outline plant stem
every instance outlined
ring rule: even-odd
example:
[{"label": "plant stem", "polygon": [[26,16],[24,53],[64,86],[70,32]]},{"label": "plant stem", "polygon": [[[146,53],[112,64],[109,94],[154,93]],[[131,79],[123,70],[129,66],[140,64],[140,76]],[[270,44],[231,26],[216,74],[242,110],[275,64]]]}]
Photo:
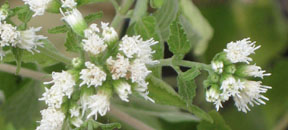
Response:
[{"label": "plant stem", "polygon": [[190,61],[184,60],[174,60],[173,58],[170,58],[166,59],[161,59],[159,64],[154,65],[153,67],[162,66],[169,66],[171,67],[176,66],[191,67],[189,68],[195,67],[199,69],[205,70],[209,72],[212,72],[213,71],[211,67],[210,66],[210,65],[205,64],[197,62]]},{"label": "plant stem", "polygon": [[65,57],[65,56],[61,54],[51,50],[46,47],[39,47],[39,51],[43,54],[52,58],[57,61],[64,63],[68,65],[71,64],[71,59],[67,57]]},{"label": "plant stem", "polygon": [[116,7],[115,11],[116,9],[116,15],[113,20],[111,24],[111,26],[117,30],[119,33],[119,31],[121,28],[121,26],[120,26],[124,20],[125,18],[125,16],[130,8],[134,1],[135,0],[123,0],[122,4],[121,5],[118,9]]}]

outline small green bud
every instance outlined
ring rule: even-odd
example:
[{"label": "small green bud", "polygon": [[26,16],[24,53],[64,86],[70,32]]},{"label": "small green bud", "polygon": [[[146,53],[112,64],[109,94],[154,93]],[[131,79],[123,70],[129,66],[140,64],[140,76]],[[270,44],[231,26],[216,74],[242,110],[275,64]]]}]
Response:
[{"label": "small green bud", "polygon": [[229,65],[224,67],[224,71],[229,74],[234,74],[236,71],[236,66],[233,64]]},{"label": "small green bud", "polygon": [[73,58],[72,60],[72,64],[74,68],[78,69],[83,67],[84,66],[84,62],[81,58],[77,57],[78,58]]},{"label": "small green bud", "polygon": [[214,73],[215,74],[210,74],[208,78],[212,83],[217,83],[219,81],[220,77],[218,74]]}]

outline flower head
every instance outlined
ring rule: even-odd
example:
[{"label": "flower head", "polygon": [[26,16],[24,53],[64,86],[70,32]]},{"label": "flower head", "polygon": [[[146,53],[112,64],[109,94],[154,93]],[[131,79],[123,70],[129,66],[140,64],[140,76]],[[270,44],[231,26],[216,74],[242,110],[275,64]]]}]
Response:
[{"label": "flower head", "polygon": [[217,73],[220,73],[220,75],[223,71],[224,63],[221,61],[214,61],[210,64],[212,65],[212,69]]},{"label": "flower head", "polygon": [[227,48],[223,51],[227,53],[227,58],[230,62],[234,63],[243,62],[248,63],[253,60],[251,59],[253,58],[248,57],[249,55],[255,53],[253,52],[261,47],[259,46],[255,46],[255,43],[257,42],[251,42],[249,37],[239,41],[233,42],[231,42],[227,44]]},{"label": "flower head", "polygon": [[60,111],[53,108],[49,108],[51,107],[48,108],[41,111],[42,119],[42,120],[38,122],[40,122],[40,126],[37,127],[36,130],[61,130],[62,128],[62,127],[65,117],[64,113]]},{"label": "flower head", "polygon": [[223,106],[222,105],[221,94],[217,88],[212,87],[206,91],[206,101],[209,102],[213,102],[215,106],[217,111],[218,111],[220,107],[222,108]]},{"label": "flower head", "polygon": [[11,45],[12,46],[16,46],[16,45],[19,41],[20,32],[16,30],[18,29],[10,24],[5,23],[1,23],[0,26],[0,46],[2,47]]},{"label": "flower head", "polygon": [[112,79],[114,80],[118,80],[117,79],[125,77],[127,72],[128,72],[129,66],[129,59],[126,58],[120,54],[118,54],[116,60],[113,60],[112,57],[109,57],[106,62],[107,62],[108,67],[112,75]]},{"label": "flower head", "polygon": [[61,89],[61,86],[52,86],[50,89],[46,88],[45,87],[45,91],[42,95],[43,97],[38,100],[42,101],[46,101],[45,102],[49,107],[56,108],[60,108],[63,101],[63,97],[64,95]]},{"label": "flower head", "polygon": [[25,49],[30,52],[33,53],[33,51],[40,52],[37,50],[37,46],[39,46],[43,47],[43,43],[44,44],[41,40],[43,40],[47,38],[48,37],[45,37],[41,35],[36,35],[36,31],[37,32],[41,30],[41,27],[35,28],[33,28],[33,27],[29,29],[24,31],[20,31],[20,40],[18,44],[17,45],[19,48],[24,49]]},{"label": "flower head", "polygon": [[263,79],[265,75],[266,76],[270,76],[272,74],[268,73],[264,73],[267,71],[261,69],[261,67],[260,66],[256,66],[255,64],[253,65],[244,65],[240,67],[238,72],[237,73],[242,76],[249,77],[259,77]]},{"label": "flower head", "polygon": [[84,81],[79,85],[82,86],[85,84],[89,86],[88,87],[92,86],[92,85],[96,87],[101,86],[102,84],[106,79],[106,73],[103,71],[101,69],[90,62],[86,62],[85,65],[88,68],[86,69],[82,69],[80,73],[80,79],[81,79]]},{"label": "flower head", "polygon": [[63,20],[67,22],[67,24],[69,24],[73,30],[75,32],[80,35],[83,35],[83,31],[87,28],[87,25],[81,13],[78,9],[74,8],[72,10],[64,12],[60,9],[60,11],[63,16]]},{"label": "flower head", "polygon": [[33,17],[37,16],[37,15],[39,16],[44,14],[46,9],[47,8],[49,4],[52,0],[23,0],[25,4],[28,4],[30,8],[34,13]]},{"label": "flower head", "polygon": [[87,38],[89,39],[84,39],[83,42],[83,47],[85,51],[90,53],[94,55],[100,54],[102,52],[106,50],[107,46],[104,42],[105,41],[101,38],[96,34],[97,35],[94,35]]},{"label": "flower head", "polygon": [[114,81],[113,85],[116,87],[116,92],[120,98],[120,99],[124,101],[129,102],[128,97],[129,94],[132,94],[131,88],[130,84],[124,81]]},{"label": "flower head", "polygon": [[101,22],[101,27],[103,31],[102,30],[102,34],[104,41],[111,42],[118,40],[118,35],[114,28],[112,27],[107,26],[110,24],[108,23]]},{"label": "flower head", "polygon": [[123,52],[128,58],[132,58],[135,53],[136,55],[139,50],[138,43],[138,39],[139,41],[140,36],[138,36],[128,37],[127,35],[123,37],[122,40],[122,41],[119,46],[119,50]]},{"label": "flower head", "polygon": [[147,95],[149,95],[148,87],[148,83],[146,82],[142,82],[144,83],[138,84],[136,85],[134,89],[137,93],[138,91],[138,94],[144,98],[146,100],[148,100],[152,102],[153,103],[155,103],[155,101]]},{"label": "flower head", "polygon": [[259,81],[245,81],[244,84],[244,88],[240,91],[239,96],[233,96],[235,102],[235,106],[239,109],[237,110],[247,113],[247,111],[250,111],[249,106],[247,105],[254,106],[254,104],[258,105],[263,104],[265,104],[264,100],[267,100],[268,102],[268,98],[262,95],[262,93],[266,93],[268,89],[272,89],[270,88],[272,87],[268,86],[261,85],[261,82]]},{"label": "flower head", "polygon": [[156,53],[154,52],[156,51],[152,50],[151,46],[152,46],[158,43],[158,41],[154,41],[153,38],[150,39],[146,41],[142,41],[144,40],[140,39],[138,45],[139,51],[138,49],[138,54],[137,54],[139,59],[146,64],[157,64],[158,62],[159,61],[152,60],[152,54]]},{"label": "flower head", "polygon": [[0,9],[0,22],[6,19],[8,15],[8,11],[4,10],[5,9]]},{"label": "flower head", "polygon": [[130,77],[133,83],[135,82],[139,84],[145,84],[145,80],[147,76],[151,73],[151,71],[147,69],[147,68],[143,62],[140,61],[142,60],[137,59],[136,60],[135,59],[129,67],[129,72],[131,73]]},{"label": "flower head", "polygon": [[98,114],[102,116],[106,115],[107,111],[111,110],[110,109],[110,95],[107,93],[103,91],[99,91],[96,95],[93,95],[89,97],[90,103],[88,104],[88,108],[92,111],[88,114],[87,119],[93,116],[95,116],[95,121],[97,118],[97,114],[100,113]]}]

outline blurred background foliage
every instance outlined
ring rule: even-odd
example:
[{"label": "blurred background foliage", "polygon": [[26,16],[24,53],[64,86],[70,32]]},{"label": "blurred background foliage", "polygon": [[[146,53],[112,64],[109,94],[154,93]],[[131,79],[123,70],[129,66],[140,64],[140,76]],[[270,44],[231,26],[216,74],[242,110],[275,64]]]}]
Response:
[{"label": "blurred background foliage", "polygon": [[[288,35],[288,4],[287,0],[193,0],[195,5],[188,5],[184,2],[180,9],[183,13],[185,18],[184,20],[180,18],[185,26],[185,22],[191,22],[193,30],[185,30],[189,39],[192,43],[193,51],[184,59],[202,62],[209,64],[214,55],[223,50],[228,42],[250,37],[252,41],[257,41],[257,45],[261,45],[261,49],[257,50],[253,58],[256,64],[261,66],[273,75],[264,79],[264,83],[274,88],[268,91],[266,95],[270,100],[265,105],[253,107],[247,114],[237,111],[232,101],[224,104],[224,108],[218,112],[214,111],[213,105],[205,101],[205,96],[201,87],[204,76],[198,78],[197,83],[200,87],[197,88],[197,94],[193,102],[208,112],[214,120],[214,125],[204,121],[199,122],[199,118],[192,116],[187,116],[185,112],[170,106],[165,106],[144,102],[140,100],[131,101],[129,104],[114,101],[117,107],[156,129],[178,130],[182,129],[217,130],[233,129],[234,130],[288,130],[288,124],[288,57],[287,41]],[[0,90],[2,90],[0,94],[0,130],[29,129],[33,129],[37,125],[36,120],[40,120],[40,115],[39,111],[45,107],[43,103],[38,101],[38,99],[43,91],[40,82],[6,73],[0,71]],[[108,2],[86,5],[79,8],[83,13],[87,14],[98,11],[103,11],[102,21],[110,22],[115,14],[113,6]],[[62,24],[60,14],[45,14],[47,15],[34,18],[29,24],[32,26],[43,26],[44,31]],[[76,54],[67,53],[63,44],[65,39],[65,35],[48,34],[47,32],[43,31],[43,34],[48,36],[57,49],[64,53],[67,56],[72,57]],[[53,70],[60,70],[65,68],[63,64],[59,63],[45,68],[39,68],[33,63],[25,63],[24,67],[49,73]],[[174,80],[177,75],[170,69],[164,68],[163,78],[170,84],[176,87],[178,81]],[[107,123],[117,121],[121,123],[121,120],[110,117],[100,119]],[[8,0],[12,7],[23,4],[20,0]],[[122,123],[122,129],[134,129],[124,123]],[[160,7],[166,4],[156,2],[152,6]],[[160,33],[165,41],[166,31]],[[165,51],[165,57],[169,57],[170,51]],[[159,25],[164,31],[166,26]],[[153,13],[153,8],[148,9]],[[168,12],[171,16],[173,11]],[[5,0],[1,0],[1,5]],[[157,16],[157,13],[153,15]]]}]

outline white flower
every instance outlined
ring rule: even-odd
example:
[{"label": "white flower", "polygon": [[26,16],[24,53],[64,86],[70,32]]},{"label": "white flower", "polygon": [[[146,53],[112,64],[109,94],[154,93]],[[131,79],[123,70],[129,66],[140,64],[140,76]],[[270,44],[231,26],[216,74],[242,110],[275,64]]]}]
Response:
[{"label": "white flower", "polygon": [[139,51],[138,43],[140,36],[138,36],[128,37],[127,35],[123,37],[122,40],[122,41],[119,46],[119,50],[123,51],[123,52],[128,58],[132,58],[135,53],[136,55]]},{"label": "white flower", "polygon": [[50,89],[46,88],[45,87],[45,91],[42,95],[43,97],[38,100],[42,101],[46,101],[45,102],[49,107],[56,108],[60,108],[63,101],[63,97],[64,95],[62,91],[61,86],[52,86]]},{"label": "white flower", "polygon": [[41,110],[42,120],[38,122],[40,122],[40,126],[37,127],[36,130],[61,130],[62,128],[63,122],[65,118],[65,117],[64,113],[60,111],[53,108],[49,108],[51,107],[48,108],[43,110]]},{"label": "white flower", "polygon": [[79,127],[83,124],[83,122],[80,116],[80,108],[78,107],[74,107],[70,109],[69,110],[71,117],[71,123],[78,128]]},{"label": "white flower", "polygon": [[253,60],[251,59],[253,58],[248,57],[249,55],[255,53],[253,52],[261,47],[259,46],[255,46],[255,43],[257,42],[251,42],[249,37],[239,41],[233,42],[228,43],[227,45],[227,49],[223,49],[225,50],[223,51],[227,53],[227,59],[231,61],[233,63],[243,62],[248,63]]},{"label": "white flower", "polygon": [[126,58],[120,54],[117,54],[117,60],[113,60],[112,57],[112,56],[108,58],[106,62],[107,62],[108,67],[112,75],[112,79],[115,80],[119,79],[120,78],[125,77],[129,67],[129,59]]},{"label": "white flower", "polygon": [[86,62],[85,65],[88,68],[86,69],[82,69],[80,73],[80,79],[81,79],[84,81],[79,85],[82,86],[85,84],[89,86],[88,87],[92,86],[93,85],[96,87],[103,85],[102,84],[106,79],[106,73],[96,66],[90,62]]},{"label": "white flower", "polygon": [[68,8],[72,9],[76,7],[77,5],[77,3],[73,0],[61,0],[62,4],[61,8],[62,7],[64,8]]},{"label": "white flower", "polygon": [[226,94],[223,96],[228,96],[228,97],[232,95],[233,96],[238,95],[239,93],[239,89],[240,91],[243,87],[243,82],[242,82],[238,79],[237,81],[233,76],[229,76],[223,81],[222,82],[220,89],[223,90],[223,94]]},{"label": "white flower", "polygon": [[254,65],[250,65],[244,66],[246,67],[242,70],[241,68],[242,72],[240,73],[244,73],[242,74],[253,77],[259,77],[263,79],[265,75],[266,76],[270,76],[272,74],[268,73],[264,73],[267,71],[261,69],[261,68],[260,66],[256,66],[254,63]]},{"label": "white flower", "polygon": [[133,83],[135,82],[142,85],[143,84],[145,84],[145,78],[151,73],[150,69],[149,71],[143,62],[142,62],[138,59],[136,59],[136,61],[135,59],[129,67],[129,72],[131,73],[130,77]]},{"label": "white flower", "polygon": [[112,42],[118,39],[118,35],[114,28],[112,27],[107,26],[110,24],[108,23],[101,22],[101,27],[103,31],[102,30],[102,34],[104,41],[111,42]]},{"label": "white flower", "polygon": [[91,96],[86,93],[83,93],[85,94],[80,97],[80,102],[82,111],[82,115],[81,113],[82,117],[83,117],[87,109],[90,102],[90,98],[89,97]]},{"label": "white flower", "polygon": [[76,117],[80,116],[80,111],[79,113],[80,108],[78,107],[74,107],[70,109],[69,110],[71,117]]},{"label": "white flower", "polygon": [[1,46],[0,49],[0,57],[1,61],[6,54],[2,48]]},{"label": "white flower", "polygon": [[60,91],[69,98],[70,98],[70,97],[73,92],[73,86],[75,86],[76,82],[73,77],[69,72],[63,71],[61,73],[59,72],[53,72],[52,74],[52,78],[53,80],[49,82],[45,82],[44,84],[52,84],[53,82],[53,86],[57,86],[57,87],[61,88],[62,91]]},{"label": "white flower", "polygon": [[88,108],[92,111],[88,114],[87,119],[95,115],[95,120],[97,120],[97,114],[100,113],[98,114],[102,116],[106,115],[107,111],[111,110],[110,109],[110,100],[109,102],[110,96],[104,92],[99,91],[96,95],[94,95],[90,96],[90,103],[88,104]]},{"label": "white flower", "polygon": [[138,92],[140,96],[141,96],[146,100],[148,100],[152,102],[153,103],[155,103],[155,101],[147,95],[149,95],[148,87],[148,83],[146,82],[145,82],[141,84],[137,84],[135,88],[133,89]]},{"label": "white flower", "polygon": [[223,69],[224,65],[222,61],[214,61],[210,64],[212,65],[212,69],[217,73],[221,74],[223,71]]},{"label": "white flower", "polygon": [[30,52],[33,53],[33,51],[35,51],[39,53],[38,49],[37,51],[37,46],[39,46],[43,47],[43,43],[44,44],[41,40],[43,40],[47,38],[48,37],[45,37],[41,35],[36,35],[36,31],[37,32],[41,30],[41,27],[35,28],[33,28],[33,27],[29,29],[24,31],[20,31],[20,40],[18,44],[17,45],[19,48],[24,49],[25,49]]},{"label": "white flower", "polygon": [[10,46],[15,46],[18,42],[19,40],[20,32],[16,30],[18,29],[10,24],[2,23],[0,25],[0,46],[2,47],[12,45]]},{"label": "white flower", "polygon": [[83,47],[85,51],[90,53],[94,55],[96,55],[106,50],[107,46],[104,42],[102,38],[100,38],[97,34],[93,34],[95,35],[89,37],[88,39],[84,39],[83,42]]},{"label": "white flower", "polygon": [[223,107],[222,104],[221,95],[219,91],[218,91],[214,88],[210,88],[210,89],[206,91],[206,101],[209,102],[213,102],[217,111],[220,110],[218,109]]},{"label": "white flower", "polygon": [[240,91],[239,96],[233,96],[235,102],[235,106],[239,109],[237,110],[240,111],[247,113],[247,111],[250,111],[248,104],[253,107],[255,103],[257,105],[264,104],[265,104],[264,100],[269,100],[268,98],[262,95],[262,93],[266,93],[268,89],[272,89],[271,88],[270,86],[265,86],[260,84],[263,82],[257,81],[245,81],[244,84],[244,88]]},{"label": "white flower", "polygon": [[97,24],[92,24],[88,27],[90,28],[85,29],[84,32],[85,37],[88,39],[88,38],[93,36],[100,32],[100,30],[97,26]]},{"label": "white flower", "polygon": [[0,9],[0,22],[6,19],[8,15],[8,12],[2,9]]},{"label": "white flower", "polygon": [[33,17],[37,16],[38,14],[39,16],[44,14],[46,9],[51,1],[52,0],[23,0],[25,4],[28,4],[30,8],[34,13]]},{"label": "white flower", "polygon": [[79,117],[74,117],[76,118],[72,118],[71,121],[72,125],[73,125],[78,128],[83,124],[83,120]]},{"label": "white flower", "polygon": [[139,50],[138,51],[138,58],[143,62],[146,64],[156,64],[160,62],[156,60],[152,60],[152,54],[156,53],[155,52],[155,51],[151,49],[151,45],[152,46],[158,43],[158,41],[154,41],[153,38],[150,39],[146,41],[144,41],[141,39],[139,40],[138,45]]},{"label": "white flower", "polygon": [[70,25],[73,30],[74,31],[79,34],[83,34],[83,32],[86,28],[87,26],[85,21],[81,13],[77,8],[74,8],[70,11],[68,11],[64,13],[61,8],[60,11],[63,16],[64,21],[65,21]]},{"label": "white flower", "polygon": [[131,88],[130,84],[129,84],[126,82],[118,81],[120,82],[115,83],[116,91],[121,100],[128,102],[129,102],[128,97],[129,94],[132,94]]}]

